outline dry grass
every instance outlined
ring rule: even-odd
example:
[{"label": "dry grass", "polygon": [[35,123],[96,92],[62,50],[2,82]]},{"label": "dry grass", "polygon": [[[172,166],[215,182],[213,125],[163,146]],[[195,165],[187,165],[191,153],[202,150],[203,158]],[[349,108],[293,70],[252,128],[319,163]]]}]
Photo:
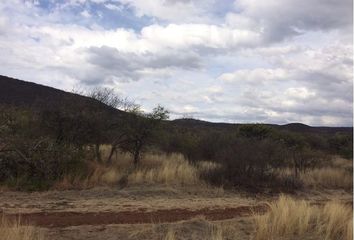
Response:
[{"label": "dry grass", "polygon": [[312,187],[329,188],[333,189],[340,188],[349,190],[353,188],[353,160],[344,159],[335,155],[330,162],[329,166],[317,169],[311,170],[303,175],[302,178],[305,185]]},{"label": "dry grass", "polygon": [[331,164],[330,164],[332,167],[345,169],[349,170],[349,171],[353,169],[353,160],[345,159],[338,156],[334,156],[332,159]]},{"label": "dry grass", "polygon": [[175,240],[176,238],[175,234],[175,230],[170,226],[168,229],[168,230],[165,237],[164,236],[164,240]]},{"label": "dry grass", "polygon": [[[319,189],[340,189],[351,190],[353,187],[353,164],[352,160],[349,160],[338,157],[334,157],[328,165],[313,169],[309,169],[304,172],[300,173],[299,179],[305,187]],[[290,176],[294,176],[292,169],[286,168],[281,169],[277,169],[276,172],[281,178],[286,178]]]},{"label": "dry grass", "polygon": [[4,216],[2,216],[0,222],[0,239],[3,240],[43,240],[44,238],[42,233],[37,229],[33,226],[28,225],[24,225],[18,218],[16,221],[11,221],[7,220]]},{"label": "dry grass", "polygon": [[[202,240],[211,240],[244,239],[250,239],[249,235],[253,229],[251,228],[248,229],[248,224],[252,224],[251,220],[239,220],[234,219],[225,221],[211,221],[207,220],[204,216],[199,216],[189,220],[173,223],[160,225],[160,232],[164,232],[162,239],[167,240],[185,240],[189,239]],[[148,238],[151,239],[161,239],[156,237],[154,238]],[[158,226],[154,228],[159,228]]]},{"label": "dry grass", "polygon": [[90,162],[89,164],[90,174],[87,176],[72,176],[66,175],[59,181],[54,184],[53,188],[58,190],[75,189],[84,189],[91,188],[97,186],[106,186],[115,185],[122,176],[124,175],[124,171],[121,171],[120,169],[113,166],[111,167],[106,167],[98,163]]},{"label": "dry grass", "polygon": [[162,227],[167,229],[163,238],[165,240],[178,240],[176,239],[182,240],[192,239],[215,240],[221,240],[225,239],[223,235],[223,229],[220,223],[214,223],[206,220],[204,216],[200,216],[190,220],[169,224],[166,226],[162,225]]},{"label": "dry grass", "polygon": [[129,175],[128,179],[129,183],[134,184],[139,184],[143,183],[148,184],[161,183],[171,185],[175,184],[188,185],[200,184],[201,182],[199,178],[199,169],[195,167],[190,164],[184,159],[182,155],[178,154],[173,154],[169,156],[160,155],[156,156],[151,156],[148,158],[149,162],[155,162],[154,167],[148,167],[144,164],[138,169]]},{"label": "dry grass", "polygon": [[117,185],[120,180],[127,177],[127,185],[146,184],[184,185],[206,185],[199,177],[201,172],[217,167],[216,164],[208,162],[202,162],[195,166],[191,164],[180,154],[172,154],[168,155],[164,154],[146,154],[141,160],[139,167],[136,169],[132,169],[132,158],[126,154],[119,154],[115,156],[113,164],[108,167],[103,164],[99,164],[94,162],[89,163],[90,174],[87,176],[65,176],[52,187],[57,190],[74,189],[84,189],[99,186],[112,186]]},{"label": "dry grass", "polygon": [[281,196],[276,202],[269,204],[270,211],[264,215],[260,216],[259,215],[255,216],[255,223],[256,231],[254,239],[257,240],[283,239],[287,237],[289,239],[307,239],[307,237],[326,240],[352,240],[352,209],[349,207],[336,202],[330,202],[323,206],[311,206],[308,202],[301,200],[295,200],[289,197]]},{"label": "dry grass", "polygon": [[210,230],[208,230],[212,233],[210,234],[211,236],[211,240],[222,240],[224,239],[223,234],[223,230],[221,226],[220,225],[216,225],[212,224],[214,225],[210,225]]},{"label": "dry grass", "polygon": [[301,174],[300,178],[305,186],[315,188],[340,189],[338,188],[345,189],[352,189],[353,185],[353,177],[352,173],[344,169],[339,168],[327,167],[315,169],[304,172],[306,173]]},{"label": "dry grass", "polygon": [[314,188],[341,189],[346,189],[348,190],[353,188],[353,161],[334,156],[329,165],[324,167],[315,169],[309,170],[302,174],[301,174],[300,178],[305,186]]}]

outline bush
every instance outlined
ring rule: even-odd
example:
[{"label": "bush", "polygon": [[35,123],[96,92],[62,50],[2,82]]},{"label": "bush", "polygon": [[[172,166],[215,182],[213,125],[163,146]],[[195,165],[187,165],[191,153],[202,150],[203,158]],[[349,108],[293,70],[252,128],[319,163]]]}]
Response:
[{"label": "bush", "polygon": [[212,170],[205,174],[204,177],[213,184],[243,187],[267,187],[274,179],[274,173],[271,169],[281,166],[283,163],[285,158],[283,145],[267,139],[254,141],[254,139],[239,138],[230,142],[216,153],[216,161],[223,166],[220,168]]},{"label": "bush", "polygon": [[4,183],[17,188],[30,190],[47,189],[54,181],[58,179],[66,173],[73,173],[78,170],[85,171],[85,165],[84,160],[87,156],[88,152],[84,148],[78,147],[72,144],[64,143],[60,143],[41,132],[38,116],[31,112],[18,109],[7,108],[2,110],[0,133],[0,182]]}]

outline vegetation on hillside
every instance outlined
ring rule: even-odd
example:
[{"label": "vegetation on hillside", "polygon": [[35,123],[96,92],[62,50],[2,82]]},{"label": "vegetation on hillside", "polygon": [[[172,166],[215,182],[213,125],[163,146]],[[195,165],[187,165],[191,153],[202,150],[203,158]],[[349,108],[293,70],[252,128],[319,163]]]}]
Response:
[{"label": "vegetation on hillside", "polygon": [[[170,154],[177,153],[182,154],[190,166],[197,166],[206,161],[217,166],[198,173],[198,177],[211,184],[226,187],[240,187],[257,191],[263,188],[275,188],[283,190],[291,190],[302,187],[304,183],[314,186],[323,175],[332,175],[333,182],[337,173],[330,174],[331,162],[329,156],[336,155],[351,159],[353,139],[351,133],[294,132],[262,124],[247,124],[224,128],[219,128],[175,125],[166,120],[169,112],[159,105],[150,113],[145,113],[133,102],[121,98],[108,89],[97,89],[86,94],[99,104],[87,105],[87,99],[63,104],[55,108],[48,107],[45,103],[37,102],[41,107],[26,108],[2,104],[0,111],[0,183],[14,188],[27,190],[48,189],[64,178],[73,179],[87,179],[94,175],[95,169],[111,169],[114,164],[113,157],[123,153],[130,154],[133,162],[117,182],[131,181],[133,175],[140,178],[163,179],[161,175],[148,170],[138,173],[140,162],[146,152]],[[171,163],[165,162],[160,168],[162,172]],[[116,109],[125,110],[124,114],[115,114]],[[281,174],[285,168],[288,174]],[[345,184],[344,188],[348,189],[349,184]],[[181,164],[178,159],[174,164]]]}]

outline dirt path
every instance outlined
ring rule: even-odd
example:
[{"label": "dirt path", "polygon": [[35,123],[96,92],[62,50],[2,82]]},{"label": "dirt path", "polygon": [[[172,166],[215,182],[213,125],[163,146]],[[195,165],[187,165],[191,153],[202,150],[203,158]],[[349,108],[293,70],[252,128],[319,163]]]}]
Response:
[{"label": "dirt path", "polygon": [[[95,225],[118,224],[132,224],[155,223],[173,222],[190,219],[199,216],[204,216],[208,220],[225,220],[239,217],[248,216],[255,213],[265,212],[267,208],[266,205],[257,205],[255,206],[241,206],[233,208],[226,208],[218,209],[204,208],[196,210],[191,210],[178,208],[172,209],[167,209],[152,211],[141,210],[137,211],[104,212],[89,212],[85,213],[75,212],[51,212],[47,213],[45,212],[21,214],[20,217],[21,221],[44,227],[63,227],[85,225]],[[17,214],[9,214],[5,216],[14,219],[20,216]]]}]

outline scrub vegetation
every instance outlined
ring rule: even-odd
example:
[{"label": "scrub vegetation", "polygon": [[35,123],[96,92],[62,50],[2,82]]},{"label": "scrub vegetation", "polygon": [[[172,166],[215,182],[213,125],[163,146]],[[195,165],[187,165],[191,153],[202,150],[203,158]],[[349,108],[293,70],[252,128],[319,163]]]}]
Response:
[{"label": "scrub vegetation", "polygon": [[[4,191],[44,191],[85,190],[97,187],[104,187],[121,190],[127,188],[143,189],[153,185],[179,189],[215,189],[219,192],[230,192],[239,191],[253,194],[276,193],[289,193],[312,191],[340,191],[351,194],[353,185],[353,174],[352,153],[353,139],[351,131],[341,129],[313,128],[297,124],[289,126],[258,124],[214,124],[192,119],[168,120],[169,111],[158,105],[152,112],[147,113],[134,103],[115,95],[113,90],[106,89],[97,89],[86,94],[90,98],[79,98],[75,101],[64,101],[56,107],[50,106],[40,101],[30,107],[17,106],[2,104],[0,108],[0,188]],[[269,201],[266,212],[259,213],[255,212],[246,222],[250,222],[246,230],[239,228],[240,222],[223,223],[203,220],[197,224],[209,239],[230,239],[243,231],[248,231],[248,237],[255,240],[282,239],[320,239],[331,240],[338,239],[347,240],[352,239],[352,210],[345,204],[333,201],[319,205],[314,205],[307,201],[281,195],[277,200]],[[34,227],[3,217],[0,226],[0,236],[6,240],[35,240],[44,239],[43,235]],[[177,223],[165,226],[163,231],[158,231],[158,239],[190,239]]]}]

